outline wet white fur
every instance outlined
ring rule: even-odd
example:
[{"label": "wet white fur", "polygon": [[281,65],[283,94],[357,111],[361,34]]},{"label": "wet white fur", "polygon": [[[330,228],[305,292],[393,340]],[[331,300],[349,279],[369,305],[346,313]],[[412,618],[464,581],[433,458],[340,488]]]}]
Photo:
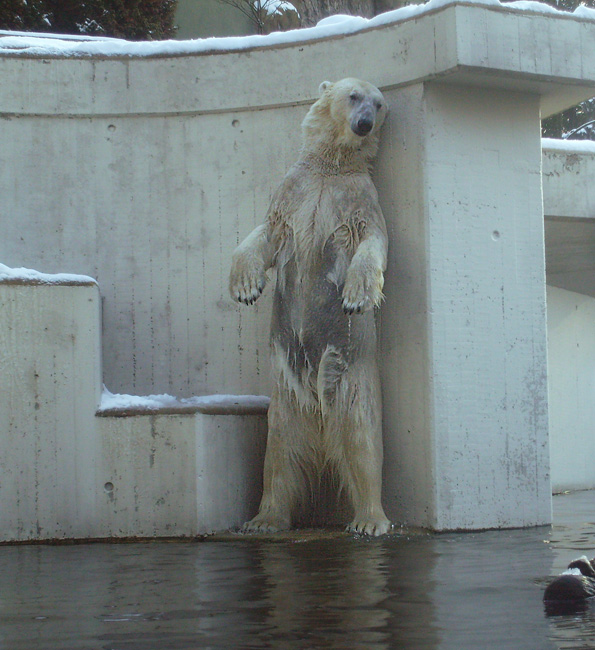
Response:
[{"label": "wet white fur", "polygon": [[[375,329],[373,311],[381,302],[387,251],[386,226],[368,170],[377,150],[379,131],[386,114],[386,103],[378,88],[353,78],[321,85],[321,97],[312,107],[302,123],[303,145],[298,160],[290,170],[272,200],[266,222],[254,230],[234,252],[229,284],[232,298],[250,305],[260,296],[267,280],[267,269],[277,268],[276,294],[282,326],[273,319],[271,334],[275,381],[269,412],[269,429],[264,472],[264,491],[258,515],[245,526],[249,530],[274,531],[290,527],[292,508],[328,465],[335,471],[350,497],[355,513],[349,529],[375,536],[389,531],[390,524],[381,505],[382,444],[380,385],[375,355]],[[373,115],[374,126],[366,136],[357,135],[353,129],[361,115]],[[324,286],[323,302],[335,286],[336,302],[326,306],[327,312],[317,312],[317,289]],[[312,341],[310,332],[325,331],[325,319],[329,318],[328,339]],[[320,283],[326,254],[333,268],[327,268]],[[327,254],[329,241],[333,252]]]}]

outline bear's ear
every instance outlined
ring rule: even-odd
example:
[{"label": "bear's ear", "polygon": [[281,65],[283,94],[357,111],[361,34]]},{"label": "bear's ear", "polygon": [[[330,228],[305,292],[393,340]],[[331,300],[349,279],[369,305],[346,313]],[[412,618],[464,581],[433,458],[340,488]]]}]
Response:
[{"label": "bear's ear", "polygon": [[322,95],[324,91],[332,85],[333,84],[329,81],[324,81],[320,84],[319,88],[319,92],[321,96]]}]

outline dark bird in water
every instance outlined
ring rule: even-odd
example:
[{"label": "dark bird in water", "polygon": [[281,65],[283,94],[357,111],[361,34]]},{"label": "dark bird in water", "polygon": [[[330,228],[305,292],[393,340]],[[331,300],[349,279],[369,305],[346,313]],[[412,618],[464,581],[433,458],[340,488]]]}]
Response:
[{"label": "dark bird in water", "polygon": [[577,606],[581,606],[589,599],[595,597],[595,558],[591,560],[584,556],[571,562],[565,572],[553,580],[546,588],[544,594],[544,600],[548,614],[557,614],[572,613]]}]

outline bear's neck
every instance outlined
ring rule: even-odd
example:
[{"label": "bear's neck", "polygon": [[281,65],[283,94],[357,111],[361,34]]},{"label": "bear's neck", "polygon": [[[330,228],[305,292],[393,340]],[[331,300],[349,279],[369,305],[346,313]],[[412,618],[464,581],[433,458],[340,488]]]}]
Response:
[{"label": "bear's neck", "polygon": [[366,158],[361,150],[350,146],[341,145],[325,146],[319,142],[317,147],[304,147],[301,152],[299,159],[301,163],[305,165],[310,169],[323,175],[334,175],[360,173],[369,173],[371,165],[371,161]]},{"label": "bear's neck", "polygon": [[300,155],[300,161],[314,171],[326,175],[331,175],[355,173],[369,173],[372,161],[376,153],[378,145],[378,138],[377,134],[361,139],[355,137],[350,131],[342,132],[337,128],[320,125],[326,121],[309,115],[302,125],[303,143]]}]

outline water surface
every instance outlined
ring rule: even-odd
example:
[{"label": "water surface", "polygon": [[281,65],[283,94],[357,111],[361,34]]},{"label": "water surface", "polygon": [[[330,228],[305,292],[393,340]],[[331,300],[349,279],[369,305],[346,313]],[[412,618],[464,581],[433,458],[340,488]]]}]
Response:
[{"label": "water surface", "polygon": [[59,546],[6,546],[0,548],[0,648],[7,650],[151,650],[155,649],[404,650],[546,650],[595,648],[595,606],[588,605],[567,615],[547,616],[541,599],[549,577],[560,573],[572,559],[583,554],[595,555],[595,492],[585,492],[555,497],[556,526],[524,530],[368,539],[320,532],[300,534],[279,541],[233,538],[227,541]]}]

